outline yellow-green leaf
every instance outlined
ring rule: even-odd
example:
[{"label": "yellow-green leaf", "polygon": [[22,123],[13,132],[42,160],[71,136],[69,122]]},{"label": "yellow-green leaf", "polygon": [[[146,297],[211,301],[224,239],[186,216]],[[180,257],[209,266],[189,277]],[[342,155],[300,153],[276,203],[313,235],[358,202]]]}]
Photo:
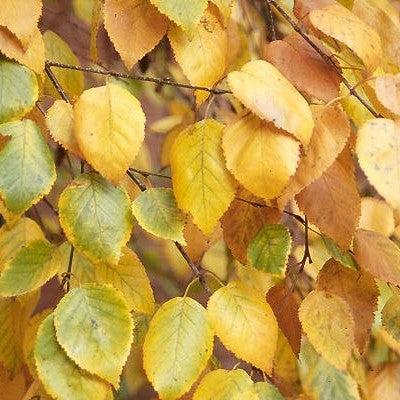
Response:
[{"label": "yellow-green leaf", "polygon": [[0,87],[0,123],[5,122],[23,117],[27,113],[33,108],[38,98],[38,84],[35,74],[25,66],[10,61],[4,60],[0,60],[0,80],[2,83]]},{"label": "yellow-green leaf", "polygon": [[238,357],[254,365],[269,374],[272,369],[272,365],[276,348],[278,335],[278,325],[272,310],[262,294],[244,285],[242,282],[232,282],[218,290],[210,297],[207,308],[216,334],[227,349],[233,352]]},{"label": "yellow-green leaf", "polygon": [[108,85],[86,89],[74,106],[74,128],[79,147],[86,160],[99,172],[108,179],[115,183],[120,181],[128,168],[136,158],[144,139],[144,131],[145,117],[139,101],[127,90],[116,84],[106,84]]},{"label": "yellow-green leaf", "polygon": [[133,202],[132,207],[133,214],[143,229],[156,236],[166,239],[174,240],[186,245],[183,234],[183,230],[185,222],[185,215],[179,210],[172,190],[167,188],[150,188],[140,194]]},{"label": "yellow-green leaf", "polygon": [[174,193],[179,207],[193,216],[194,223],[207,235],[211,234],[219,219],[228,208],[235,195],[234,188],[234,182],[226,168],[221,147],[223,125],[212,119],[206,119],[195,124],[182,131],[175,140],[170,156],[173,186]]},{"label": "yellow-green leaf", "polygon": [[229,85],[235,97],[239,99],[244,105],[261,118],[274,123],[276,127],[283,129],[292,134],[306,147],[311,139],[314,123],[310,107],[306,101],[290,82],[282,75],[280,71],[271,64],[262,60],[256,60],[248,63],[243,66],[240,71],[236,71],[229,73],[228,78]]},{"label": "yellow-green leaf", "polygon": [[279,391],[275,386],[267,382],[258,382],[254,384],[254,389],[258,396],[259,400],[284,400],[284,398]]},{"label": "yellow-green leaf", "polygon": [[57,340],[68,356],[80,367],[112,383],[114,387],[118,387],[121,373],[128,356],[132,342],[133,321],[124,297],[120,292],[108,285],[86,284],[79,288],[75,288],[63,297],[54,312],[54,323],[56,331]]},{"label": "yellow-green leaf", "polygon": [[105,382],[81,369],[67,356],[57,341],[56,334],[53,322],[53,314],[51,314],[42,323],[38,331],[34,351],[34,356],[39,377],[46,391],[54,398],[61,400],[87,400],[92,399],[105,400],[109,398],[110,388]]},{"label": "yellow-green leaf", "polygon": [[180,397],[189,390],[205,367],[213,349],[213,332],[205,309],[196,301],[188,297],[177,297],[163,304],[156,313],[151,321],[145,340],[143,350],[143,363],[147,376],[162,400],[172,400]]},{"label": "yellow-green leaf", "polygon": [[301,304],[299,311],[299,316],[303,329],[307,336],[310,342],[315,348],[326,360],[339,369],[345,369],[354,347],[354,320],[349,306],[342,298],[324,291],[314,290],[308,294]]},{"label": "yellow-green leaf", "polygon": [[56,176],[55,167],[52,155],[37,125],[32,120],[21,120],[23,121],[10,122],[0,125],[0,135],[11,137],[0,151],[0,194],[8,210],[15,214],[21,214],[38,201],[49,192],[55,180]]},{"label": "yellow-green leaf", "polygon": [[75,179],[62,193],[59,200],[59,212],[61,225],[69,241],[90,259],[95,262],[108,262],[112,264],[117,264],[121,254],[121,249],[129,239],[133,220],[129,198],[125,191],[118,187],[115,187],[96,173],[86,173]]},{"label": "yellow-green leaf", "polygon": [[386,303],[382,311],[382,325],[387,332],[396,340],[396,342],[400,343],[400,298],[398,294],[394,294]]}]

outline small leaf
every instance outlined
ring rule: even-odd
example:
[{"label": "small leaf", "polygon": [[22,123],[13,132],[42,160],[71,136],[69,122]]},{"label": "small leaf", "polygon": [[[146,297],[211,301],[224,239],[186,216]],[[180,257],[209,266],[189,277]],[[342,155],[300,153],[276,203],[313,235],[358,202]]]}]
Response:
[{"label": "small leaf", "polygon": [[67,356],[57,341],[56,334],[53,322],[53,314],[51,314],[42,323],[38,331],[35,345],[34,354],[38,375],[46,390],[51,396],[60,400],[81,400],[92,399],[107,400],[110,390],[109,386],[103,381],[96,377],[82,370],[71,360]]},{"label": "small leaf", "polygon": [[170,300],[162,305],[152,319],[145,340],[143,350],[143,364],[148,378],[162,400],[167,400],[177,399],[189,390],[205,367],[213,349],[213,334],[206,311],[199,303],[188,297],[178,297]]},{"label": "small leaf", "polygon": [[400,298],[398,294],[393,294],[390,298],[386,303],[382,310],[382,324],[383,328],[387,331],[396,342],[400,343]]},{"label": "small leaf", "polygon": [[274,123],[276,127],[283,129],[292,134],[306,147],[310,140],[314,125],[311,111],[307,102],[287,79],[271,64],[262,60],[255,60],[244,65],[240,71],[231,72],[228,76],[228,83],[235,97],[239,99],[244,105],[261,118]]},{"label": "small leaf", "polygon": [[289,230],[284,225],[278,224],[274,224],[272,225],[264,225],[250,243],[248,249],[247,255],[248,263],[255,268],[280,277],[284,277],[288,258],[291,248],[292,239]]},{"label": "small leaf", "polygon": [[84,91],[74,106],[74,125],[75,133],[81,152],[92,166],[105,177],[115,183],[120,181],[128,168],[135,159],[144,140],[144,131],[145,117],[139,101],[127,90],[116,84],[108,84],[104,86],[92,88]]},{"label": "small leaf", "polygon": [[350,308],[346,302],[338,296],[330,294],[324,291],[314,290],[308,294],[301,304],[299,311],[299,316],[303,329],[307,336],[310,342],[315,348],[326,360],[339,369],[345,369],[353,348],[354,342],[354,320]]},{"label": "small leaf", "polygon": [[112,264],[117,264],[121,253],[121,249],[128,241],[132,227],[133,218],[130,208],[130,201],[128,195],[120,188],[113,186],[102,177],[94,173],[87,173],[76,178],[62,193],[59,200],[59,212],[61,225],[69,241],[90,259],[94,262],[108,262]]},{"label": "small leaf", "polygon": [[272,310],[261,293],[256,292],[240,282],[236,281],[230,283],[226,286],[219,289],[210,297],[207,308],[216,334],[227,349],[231,351],[238,357],[254,365],[269,374],[272,369],[272,365],[278,337],[278,326]]},{"label": "small leaf", "polygon": [[321,236],[322,240],[326,248],[326,249],[331,257],[343,265],[352,269],[357,270],[357,265],[352,255],[349,251],[344,251],[339,248],[331,239],[325,236]]},{"label": "small leaf", "polygon": [[182,212],[178,209],[172,189],[162,188],[149,188],[143,192],[133,201],[132,206],[133,214],[143,229],[154,235],[162,238],[176,241],[182,244],[186,244],[183,235],[183,230],[185,222],[185,217]]},{"label": "small leaf", "polygon": [[386,75],[378,76],[374,81],[374,88],[378,99],[380,103],[390,111],[395,114],[400,115],[400,108],[399,104],[400,100],[400,74],[395,75],[391,74],[384,74]]},{"label": "small leaf", "polygon": [[120,292],[110,286],[104,285],[86,284],[79,288],[73,289],[62,298],[54,312],[54,323],[56,331],[57,340],[68,356],[80,367],[110,382],[114,387],[118,387],[121,373],[129,353],[132,340],[133,321],[125,300]]},{"label": "small leaf", "polygon": [[11,138],[0,151],[0,194],[4,201],[5,205],[9,211],[15,214],[21,214],[38,201],[49,192],[55,180],[56,176],[55,167],[52,155],[37,125],[32,120],[23,120],[21,121],[11,122],[0,125],[0,135],[8,136]]},{"label": "small leaf", "polygon": [[2,83],[0,90],[0,123],[6,122],[10,120],[14,120],[22,117],[33,108],[38,98],[38,84],[35,74],[26,67],[10,61],[0,60],[0,79]]},{"label": "small leaf", "polygon": [[258,396],[259,400],[284,400],[284,398],[276,387],[270,383],[266,382],[258,382],[254,384],[254,389]]},{"label": "small leaf", "polygon": [[359,222],[359,227],[365,230],[369,230],[377,232],[387,237],[390,237],[394,231],[395,227],[394,213],[392,208],[383,200],[371,197],[365,197],[361,199],[361,214]]}]

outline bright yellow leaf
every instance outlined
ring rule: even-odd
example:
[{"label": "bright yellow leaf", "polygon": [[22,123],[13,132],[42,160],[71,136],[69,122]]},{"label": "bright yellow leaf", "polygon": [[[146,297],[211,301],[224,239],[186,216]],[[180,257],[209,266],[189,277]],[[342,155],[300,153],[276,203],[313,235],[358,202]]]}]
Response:
[{"label": "bright yellow leaf", "polygon": [[382,234],[385,236],[390,237],[393,232],[395,227],[394,214],[393,209],[384,201],[380,199],[369,197],[365,197],[361,199],[361,215],[359,221],[359,228],[374,231]]}]

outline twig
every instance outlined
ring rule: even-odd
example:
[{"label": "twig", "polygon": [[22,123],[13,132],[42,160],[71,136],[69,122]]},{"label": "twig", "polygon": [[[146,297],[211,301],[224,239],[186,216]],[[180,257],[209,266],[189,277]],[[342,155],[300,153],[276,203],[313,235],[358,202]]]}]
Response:
[{"label": "twig", "polygon": [[66,93],[61,86],[59,82],[52,71],[50,67],[51,65],[46,64],[45,67],[45,71],[50,80],[64,101],[70,103],[70,100]]},{"label": "twig", "polygon": [[46,63],[46,73],[49,67],[55,67],[85,72],[109,76],[112,76],[124,79],[130,79],[134,80],[150,82],[163,85],[166,85],[189,89],[206,91],[215,94],[230,94],[233,93],[229,90],[187,84],[174,81],[168,78],[163,78],[149,77],[141,75],[133,74],[127,74],[121,73],[114,71],[108,71],[102,70],[98,68],[88,67],[84,67],[73,65],[66,64],[48,60]]},{"label": "twig", "polygon": [[72,268],[74,252],[74,246],[71,245],[69,257],[68,267],[67,272],[63,274],[62,285],[63,287],[66,283],[66,291],[69,292],[70,288],[70,281],[72,273]]},{"label": "twig", "polygon": [[153,176],[166,179],[171,179],[171,177],[170,176],[152,172],[151,171],[147,171],[135,168],[129,168],[129,170],[141,175],[146,178],[150,176]]}]

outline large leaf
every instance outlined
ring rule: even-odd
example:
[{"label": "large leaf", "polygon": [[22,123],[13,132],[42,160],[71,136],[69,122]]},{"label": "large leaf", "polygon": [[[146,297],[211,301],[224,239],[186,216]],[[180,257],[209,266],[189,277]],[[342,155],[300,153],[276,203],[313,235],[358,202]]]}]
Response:
[{"label": "large leaf", "polygon": [[95,262],[102,261],[117,265],[121,252],[121,248],[125,245],[129,238],[132,226],[133,219],[130,207],[130,201],[128,195],[121,188],[115,187],[96,173],[87,173],[75,179],[62,193],[59,200],[60,223],[69,241],[87,256]]},{"label": "large leaf", "polygon": [[176,139],[171,150],[171,163],[173,188],[179,208],[192,214],[194,223],[207,235],[211,234],[219,219],[228,208],[234,197],[234,183],[225,166],[221,145],[223,125],[213,119],[206,119],[195,124],[182,131]]},{"label": "large leaf", "polygon": [[185,215],[178,209],[172,189],[162,188],[150,188],[139,194],[133,202],[132,207],[133,214],[143,229],[154,235],[162,238],[176,241],[185,244],[185,240],[183,236],[183,230],[185,222]]},{"label": "large leaf", "polygon": [[188,391],[205,367],[213,349],[213,332],[205,309],[194,300],[188,297],[177,297],[163,304],[152,319],[144,343],[143,365],[148,377],[161,399],[170,400],[178,398]]},{"label": "large leaf", "polygon": [[0,80],[2,83],[0,87],[0,123],[6,122],[13,119],[17,119],[23,116],[33,108],[38,97],[38,84],[35,74],[26,67],[10,61],[0,60]]},{"label": "large leaf", "polygon": [[68,356],[80,367],[112,383],[114,387],[118,387],[121,372],[129,353],[133,338],[132,339],[133,322],[126,301],[120,292],[108,285],[86,284],[79,288],[72,289],[60,302],[54,312],[54,323],[56,330],[57,340]]},{"label": "large leaf", "polygon": [[84,400],[95,399],[104,400],[108,399],[110,388],[105,382],[81,369],[67,356],[57,341],[56,334],[53,322],[54,318],[52,313],[42,323],[38,331],[34,351],[35,362],[39,377],[46,390],[51,396],[60,400]]},{"label": "large leaf", "polygon": [[238,357],[250,363],[268,373],[271,373],[278,335],[278,325],[272,310],[261,293],[255,291],[240,282],[232,282],[218,290],[210,297],[207,308],[216,334],[220,339],[226,348],[234,353]]},{"label": "large leaf", "polygon": [[244,105],[261,118],[272,122],[279,128],[283,129],[292,134],[306,146],[311,137],[314,124],[311,112],[307,102],[288,80],[271,64],[262,60],[256,60],[248,63],[243,66],[240,71],[231,72],[228,76],[228,83],[233,93]]},{"label": "large leaf", "polygon": [[139,101],[127,90],[117,84],[107,84],[107,85],[86,90],[74,105],[74,121],[75,133],[81,152],[89,163],[104,176],[115,183],[120,181],[128,168],[135,159],[144,140],[144,131],[145,117]]},{"label": "large leaf", "polygon": [[38,201],[49,192],[56,177],[55,167],[52,155],[37,125],[32,120],[25,120],[21,121],[11,122],[0,125],[0,135],[11,137],[0,151],[0,194],[8,210],[15,214],[21,214]]}]

